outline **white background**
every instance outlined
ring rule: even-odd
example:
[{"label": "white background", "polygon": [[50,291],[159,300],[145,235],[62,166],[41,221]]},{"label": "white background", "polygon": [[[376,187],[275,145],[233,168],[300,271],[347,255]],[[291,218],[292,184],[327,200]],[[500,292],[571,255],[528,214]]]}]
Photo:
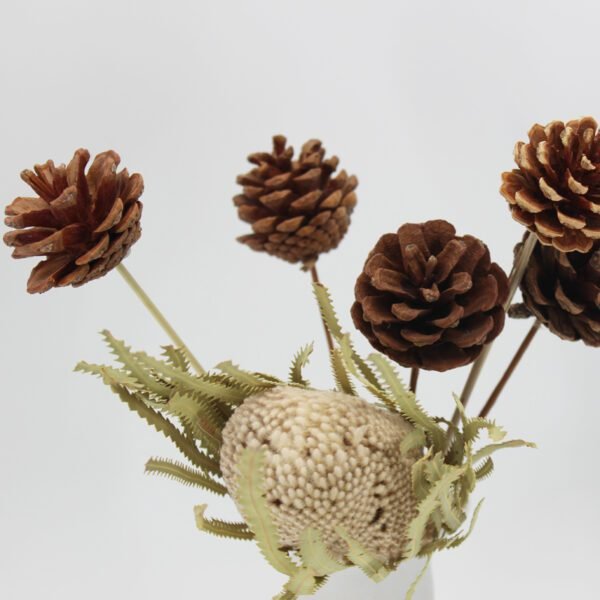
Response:
[{"label": "white background", "polygon": [[[570,1],[284,2],[130,1],[4,0],[0,7],[0,194],[5,204],[28,191],[17,175],[22,169],[50,158],[66,162],[77,147],[87,146],[93,154],[114,147],[130,170],[142,172],[146,181],[144,235],[126,262],[207,366],[229,357],[246,366],[283,375],[296,348],[315,338],[319,346],[311,368],[314,383],[331,386],[316,312],[305,273],[280,261],[254,253],[233,240],[248,227],[237,220],[231,201],[248,152],[269,149],[271,134],[284,132],[296,147],[316,136],[360,179],[359,202],[351,230],[338,251],[320,260],[321,276],[331,288],[346,327],[353,285],[367,253],[378,237],[404,223],[441,217],[488,242],[494,258],[509,270],[513,246],[523,233],[498,193],[500,172],[512,168],[512,148],[533,123],[599,113],[597,2]],[[24,285],[34,261],[12,261],[6,248],[1,259],[0,361],[2,379],[0,433],[0,597],[10,600],[54,599],[267,598],[277,591],[281,578],[262,563],[252,546],[204,537],[194,529],[192,504],[209,500],[214,514],[235,518],[231,505],[141,472],[150,455],[175,456],[168,443],[133,415],[95,379],[70,372],[77,360],[110,361],[97,332],[106,327],[136,347],[157,352],[166,339],[116,273],[81,289],[54,290],[42,296],[27,296]],[[515,436],[537,441],[540,450],[512,450],[498,457],[495,477],[481,485],[487,499],[474,535],[462,549],[437,556],[433,572],[437,599],[591,598],[597,588],[599,519],[597,350],[559,340],[543,330],[507,389],[495,416]],[[431,412],[451,414],[451,392],[460,390],[467,370],[425,376],[420,383],[421,398]],[[472,408],[490,391],[529,325],[511,321],[495,347]]]}]

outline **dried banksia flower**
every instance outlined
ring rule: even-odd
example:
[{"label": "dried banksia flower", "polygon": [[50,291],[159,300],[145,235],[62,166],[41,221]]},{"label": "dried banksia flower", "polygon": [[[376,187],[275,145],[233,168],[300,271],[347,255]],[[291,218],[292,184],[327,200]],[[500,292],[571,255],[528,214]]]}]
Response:
[{"label": "dried banksia flower", "polygon": [[503,328],[505,315],[503,306],[508,294],[507,274],[495,263],[491,263],[488,247],[476,237],[468,236],[457,237],[453,226],[442,219],[419,224],[405,224],[395,233],[383,235],[369,255],[355,286],[355,302],[352,308],[352,317],[355,325],[367,338],[375,348],[403,366],[443,371],[465,365],[476,359],[485,345],[495,339]]},{"label": "dried banksia flower", "polygon": [[503,173],[501,192],[509,203],[513,217],[537,235],[543,245],[551,245],[563,252],[589,252],[596,240],[600,239],[600,134],[597,130],[598,124],[591,116],[567,122],[553,121],[545,126],[535,124],[529,132],[529,143],[517,142],[514,154],[518,169]]},{"label": "dried banksia flower", "polygon": [[279,135],[273,137],[273,151],[251,154],[247,159],[256,166],[248,173],[238,176],[237,182],[244,187],[242,193],[234,198],[239,217],[252,225],[253,233],[241,236],[237,239],[254,250],[267,253],[292,263],[302,262],[305,268],[310,268],[321,254],[337,247],[349,227],[351,214],[357,201],[354,190],[358,184],[357,178],[343,170],[334,177],[339,161],[337,157],[324,158],[325,151],[319,140],[310,140],[304,144],[298,159],[293,159],[293,148],[286,145],[286,137]]},{"label": "dried banksia flower", "polygon": [[264,483],[269,510],[283,546],[298,549],[300,534],[308,527],[318,528],[331,553],[342,559],[348,547],[335,530],[340,526],[354,539],[367,549],[389,562],[399,560],[406,543],[406,528],[415,515],[417,502],[412,491],[411,468],[421,455],[418,450],[402,454],[399,445],[412,428],[400,415],[378,408],[356,397],[340,393],[281,386],[249,397],[234,413],[224,428],[221,455],[221,470],[231,496],[237,498],[237,465],[244,448],[262,448],[265,453]]},{"label": "dried banksia flower", "polygon": [[116,172],[120,159],[117,153],[110,150],[97,155],[86,174],[85,168],[90,156],[86,149],[78,149],[68,165],[55,165],[52,160],[22,172],[21,177],[36,193],[37,197],[17,197],[5,210],[5,224],[15,230],[4,234],[4,242],[14,248],[13,257],[18,258],[41,256],[47,257],[33,269],[27,287],[29,293],[42,293],[56,286],[79,286],[104,275],[120,263],[141,234],[140,220],[142,208],[139,198],[143,191],[143,178],[137,173],[130,175],[126,169]]},{"label": "dried banksia flower", "polygon": [[511,307],[511,316],[522,317],[533,315],[554,333],[563,339],[572,341],[581,340],[589,346],[600,347],[600,244],[588,253],[562,253],[553,248],[538,245],[533,253],[521,284],[523,303]]}]

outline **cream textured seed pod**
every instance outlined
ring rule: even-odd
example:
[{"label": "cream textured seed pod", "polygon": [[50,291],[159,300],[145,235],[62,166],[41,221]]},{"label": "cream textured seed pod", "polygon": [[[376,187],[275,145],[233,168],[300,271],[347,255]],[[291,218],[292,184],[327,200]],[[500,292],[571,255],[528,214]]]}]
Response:
[{"label": "cream textured seed pod", "polygon": [[270,513],[284,547],[297,548],[301,532],[308,527],[319,529],[330,551],[339,559],[347,552],[347,545],[335,531],[338,527],[368,550],[389,562],[400,560],[406,540],[406,528],[416,514],[416,500],[412,492],[411,467],[421,456],[418,450],[402,454],[399,445],[413,427],[400,416],[376,407],[357,397],[337,392],[312,390],[286,386],[279,386],[249,397],[236,410],[224,428],[221,455],[221,468],[229,493],[236,499],[237,464],[244,448],[261,448],[265,454],[264,488]]}]

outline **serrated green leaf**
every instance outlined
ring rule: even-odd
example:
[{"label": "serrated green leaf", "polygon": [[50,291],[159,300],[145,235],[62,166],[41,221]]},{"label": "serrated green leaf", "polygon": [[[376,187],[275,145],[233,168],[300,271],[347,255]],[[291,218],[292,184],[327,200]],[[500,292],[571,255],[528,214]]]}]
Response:
[{"label": "serrated green leaf", "polygon": [[264,495],[263,473],[264,467],[264,452],[254,449],[246,448],[241,454],[238,464],[238,481],[237,502],[250,529],[254,533],[259,548],[269,563],[278,571],[291,577],[299,569],[288,555],[279,549],[281,547],[276,528],[272,521]]},{"label": "serrated green leaf", "polygon": [[351,395],[357,395],[344,361],[340,352],[337,348],[334,348],[330,354],[330,358],[332,370],[338,391]]},{"label": "serrated green leaf", "polygon": [[190,364],[184,351],[180,348],[175,347],[171,345],[162,346],[163,350],[163,355],[171,365],[182,371],[186,373],[190,373]]},{"label": "serrated green leaf", "polygon": [[106,385],[116,384],[121,385],[130,389],[138,389],[143,388],[143,385],[136,379],[130,376],[128,372],[122,369],[118,369],[108,366],[88,363],[84,361],[80,361],[76,366],[74,371],[99,376]]},{"label": "serrated green leaf", "polygon": [[369,577],[376,582],[380,582],[391,572],[382,559],[369,551],[358,542],[351,537],[342,527],[336,527],[336,533],[348,544],[348,551],[346,556],[351,562],[357,566]]},{"label": "serrated green leaf", "polygon": [[464,425],[463,434],[466,442],[470,442],[477,439],[480,431],[487,430],[489,437],[495,442],[500,442],[505,438],[506,432],[492,421],[479,417],[467,420],[469,421]]},{"label": "serrated green leaf", "polygon": [[491,475],[494,469],[494,465],[493,461],[491,457],[487,457],[481,465],[475,469],[475,475],[477,480],[482,480],[486,478]]},{"label": "serrated green leaf", "polygon": [[139,363],[135,356],[124,342],[115,338],[108,330],[103,330],[101,333],[110,349],[120,363],[124,365],[125,369],[136,379],[151,393],[163,398],[167,398],[171,392],[170,388],[154,379]]},{"label": "serrated green leaf", "polygon": [[384,357],[378,354],[370,354],[369,359],[374,365],[391,392],[394,403],[408,420],[425,430],[431,438],[434,450],[437,452],[442,450],[446,447],[447,441],[446,433],[426,412],[419,404],[414,394],[406,389],[397,376],[393,367]]},{"label": "serrated green leaf", "polygon": [[431,450],[427,454],[413,464],[411,471],[412,485],[413,492],[417,500],[420,501],[427,497],[431,485],[426,476],[426,466],[431,456]]},{"label": "serrated green leaf", "polygon": [[192,464],[201,469],[219,476],[221,475],[219,463],[205,455],[172,423],[165,417],[150,407],[138,397],[121,386],[111,384],[111,388],[131,410],[135,412],[149,424],[166,437],[171,440],[182,453]]},{"label": "serrated green leaf", "polygon": [[536,444],[522,440],[511,440],[504,442],[498,443],[485,446],[473,454],[473,463],[476,463],[501,449],[508,448],[524,447],[533,448],[537,448]]},{"label": "serrated green leaf", "polygon": [[325,576],[344,569],[348,566],[340,563],[334,559],[323,541],[320,533],[314,528],[308,527],[301,533],[299,541],[299,553],[304,565],[312,570],[316,576]]},{"label": "serrated green leaf", "polygon": [[289,592],[297,596],[304,595],[310,595],[314,594],[317,588],[317,582],[315,574],[309,567],[304,566],[297,569],[286,584],[285,589]]},{"label": "serrated green leaf", "polygon": [[247,371],[241,369],[230,361],[223,361],[215,367],[226,374],[231,379],[235,381],[239,384],[255,391],[272,388],[279,384],[274,381],[265,379],[258,374]]},{"label": "serrated green leaf", "polygon": [[161,475],[179,482],[185,485],[196,486],[215,493],[221,496],[227,495],[228,491],[226,487],[202,472],[193,469],[181,463],[172,460],[151,458],[147,462],[145,466],[145,472],[149,474]]},{"label": "serrated green leaf", "polygon": [[408,589],[404,600],[412,600],[415,592],[419,584],[425,575],[427,571],[431,561],[431,555],[426,558],[425,564],[422,569],[417,576]]},{"label": "serrated green leaf", "polygon": [[306,387],[310,386],[310,382],[303,377],[303,369],[308,363],[311,355],[314,349],[314,343],[310,343],[299,350],[295,356],[291,365],[289,379],[290,383],[297,384]]},{"label": "serrated green leaf", "polygon": [[427,442],[426,436],[424,430],[419,427],[415,427],[407,434],[406,434],[400,445],[400,451],[404,456],[413,450],[424,448]]},{"label": "serrated green leaf", "polygon": [[194,512],[196,524],[199,530],[206,532],[219,537],[223,537],[241,540],[254,540],[254,534],[250,531],[245,523],[232,523],[217,519],[210,519],[205,516],[207,504],[194,506]]}]

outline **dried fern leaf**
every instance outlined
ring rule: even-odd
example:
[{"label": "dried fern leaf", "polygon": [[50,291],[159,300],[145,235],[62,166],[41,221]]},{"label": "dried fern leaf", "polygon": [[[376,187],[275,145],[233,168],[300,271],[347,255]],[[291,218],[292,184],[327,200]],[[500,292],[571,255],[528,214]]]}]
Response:
[{"label": "dried fern leaf", "polygon": [[348,371],[339,349],[335,348],[330,352],[330,359],[332,371],[338,391],[351,395],[357,396],[356,390],[352,382]]},{"label": "dried fern leaf", "polygon": [[320,533],[315,528],[307,527],[301,534],[299,540],[299,552],[303,565],[311,569],[316,576],[325,576],[347,568],[349,565],[342,564],[333,558],[327,547],[323,541]]},{"label": "dried fern leaf", "polygon": [[420,405],[416,399],[415,395],[407,390],[397,375],[393,366],[381,355],[373,353],[368,358],[374,365],[392,394],[393,399],[396,406],[408,420],[424,429],[430,435],[435,452],[445,448],[447,441],[447,437],[444,431],[426,412]]},{"label": "dried fern leaf", "polygon": [[537,448],[536,444],[522,440],[512,440],[504,442],[498,443],[485,446],[473,454],[473,464],[491,455],[500,449],[522,447]]},{"label": "dried fern leaf", "polygon": [[475,469],[475,475],[477,480],[482,480],[486,478],[491,475],[494,469],[494,465],[493,461],[491,457],[487,457],[481,465]]},{"label": "dried fern leaf", "polygon": [[218,457],[222,444],[222,423],[219,413],[212,407],[207,399],[199,398],[189,395],[175,393],[170,398],[165,408],[169,413],[178,417],[182,423],[188,426],[191,430],[193,437],[199,441],[213,456]]},{"label": "dried fern leaf", "polygon": [[308,363],[311,355],[314,349],[314,343],[310,343],[299,350],[294,357],[290,370],[289,378],[289,382],[306,387],[310,387],[310,382],[303,377],[303,369]]},{"label": "dried fern leaf", "polygon": [[149,474],[160,475],[177,481],[185,485],[194,486],[204,489],[222,496],[227,495],[228,491],[226,487],[203,473],[195,470],[179,462],[164,459],[150,458],[145,465],[145,472]]},{"label": "dried fern leaf", "polygon": [[223,537],[241,540],[254,540],[254,534],[250,531],[245,523],[233,523],[224,521],[217,519],[208,519],[205,515],[207,504],[194,506],[194,512],[196,524],[199,530],[206,532],[219,537]]},{"label": "dried fern leaf", "polygon": [[276,528],[272,521],[264,495],[263,473],[264,469],[264,453],[259,450],[247,448],[241,454],[238,464],[238,479],[237,502],[250,529],[254,534],[260,550],[270,564],[279,572],[291,576],[299,569],[286,553],[279,549],[281,545],[279,541]]},{"label": "dried fern leaf", "polygon": [[[321,283],[313,283],[313,289],[320,311],[324,323],[334,339],[339,343],[341,339],[344,335],[329,292],[327,288]],[[355,350],[348,339],[352,359],[360,371],[362,375],[370,384],[376,388],[380,388],[380,384],[376,375],[368,365]]]},{"label": "dried fern leaf", "polygon": [[231,379],[240,385],[244,386],[251,391],[256,391],[275,387],[278,383],[270,379],[266,379],[258,374],[247,371],[241,369],[230,361],[224,361],[217,365],[216,368],[223,372]]},{"label": "dried fern leaf", "polygon": [[84,361],[80,361],[76,366],[74,370],[75,371],[99,376],[106,385],[116,384],[121,385],[130,389],[140,389],[144,387],[138,380],[130,376],[129,373],[122,369],[118,369],[108,366],[88,363]]},{"label": "dried fern leaf", "polygon": [[216,475],[221,476],[220,466],[217,462],[204,454],[168,419],[121,386],[111,384],[111,388],[132,411],[135,412],[149,424],[166,437],[171,440],[184,456],[195,466],[205,471]]},{"label": "dried fern leaf", "polygon": [[163,355],[170,364],[180,370],[186,373],[190,373],[190,364],[184,351],[180,348],[170,345],[162,346],[163,350]]},{"label": "dried fern leaf", "polygon": [[358,542],[349,536],[347,532],[342,527],[336,527],[336,533],[348,544],[348,551],[346,556],[353,564],[357,566],[369,577],[375,582],[379,582],[389,575],[390,571],[383,561],[378,557],[366,549]]},{"label": "dried fern leaf", "polygon": [[104,330],[100,333],[104,338],[111,351],[116,358],[134,378],[138,380],[151,393],[164,398],[170,395],[171,389],[167,386],[153,378],[148,371],[139,364],[134,354],[124,342],[115,338],[108,330]]},{"label": "dried fern leaf", "polygon": [[422,569],[417,576],[408,589],[404,600],[412,600],[414,596],[415,591],[425,575],[429,567],[431,560],[431,556],[427,556],[425,563]]}]

